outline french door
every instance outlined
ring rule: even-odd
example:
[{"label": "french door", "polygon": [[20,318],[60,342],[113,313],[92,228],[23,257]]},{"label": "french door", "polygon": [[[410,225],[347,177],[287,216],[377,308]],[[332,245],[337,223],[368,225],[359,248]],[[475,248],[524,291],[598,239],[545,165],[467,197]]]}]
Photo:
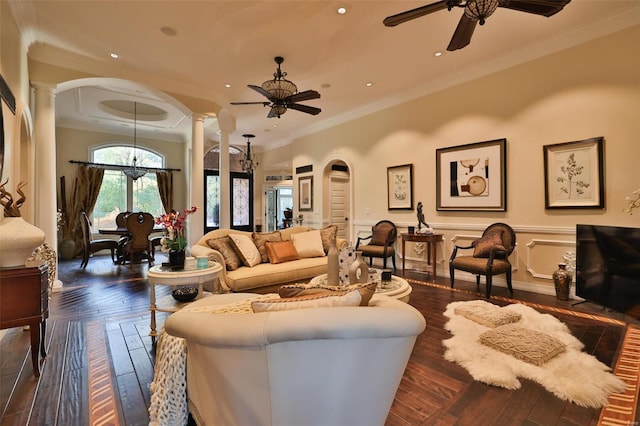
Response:
[{"label": "french door", "polygon": [[230,172],[231,196],[229,207],[220,205],[220,184],[219,171],[215,170],[205,170],[205,182],[204,189],[205,209],[204,222],[205,233],[220,228],[220,213],[221,209],[226,208],[230,210],[231,224],[231,228],[239,230],[249,231],[253,231],[253,180],[251,175],[245,173],[235,172]]}]

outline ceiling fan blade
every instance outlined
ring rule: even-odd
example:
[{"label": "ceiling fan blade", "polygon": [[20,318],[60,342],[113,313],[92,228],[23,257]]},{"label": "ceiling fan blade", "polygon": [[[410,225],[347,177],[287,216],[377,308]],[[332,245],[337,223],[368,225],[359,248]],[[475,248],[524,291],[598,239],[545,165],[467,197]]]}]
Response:
[{"label": "ceiling fan blade", "polygon": [[392,27],[400,24],[426,15],[432,13],[448,8],[450,4],[457,5],[461,1],[449,1],[443,0],[427,5],[393,15],[388,17],[383,20],[384,26]]},{"label": "ceiling fan blade", "polygon": [[318,115],[321,111],[321,109],[319,108],[314,107],[305,105],[297,104],[289,104],[288,108],[296,110],[313,115]]},{"label": "ceiling fan blade", "polygon": [[273,106],[272,106],[267,116],[267,118],[280,118],[280,116],[277,111],[275,107]]},{"label": "ceiling fan blade", "polygon": [[320,93],[314,90],[305,90],[307,91],[297,93],[286,98],[284,100],[288,103],[292,103],[304,101],[309,100],[321,98]]},{"label": "ceiling fan blade", "polygon": [[499,6],[502,7],[528,13],[536,14],[549,17],[561,11],[571,0],[501,0]]},{"label": "ceiling fan blade", "polygon": [[269,104],[269,102],[265,101],[262,101],[258,102],[230,102],[231,105],[246,105],[261,104],[264,106],[268,106]]},{"label": "ceiling fan blade", "polygon": [[469,18],[463,14],[461,18],[450,42],[447,48],[448,51],[454,51],[462,48],[468,45],[470,42],[478,21],[473,20]]},{"label": "ceiling fan blade", "polygon": [[254,90],[264,96],[268,99],[273,102],[274,100],[273,98],[272,100],[271,94],[259,86],[249,84],[248,87]]}]

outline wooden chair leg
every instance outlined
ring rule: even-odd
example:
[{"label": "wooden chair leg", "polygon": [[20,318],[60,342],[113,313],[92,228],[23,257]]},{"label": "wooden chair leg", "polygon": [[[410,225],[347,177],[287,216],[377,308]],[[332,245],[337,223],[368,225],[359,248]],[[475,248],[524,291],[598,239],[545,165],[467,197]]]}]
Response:
[{"label": "wooden chair leg", "polygon": [[512,280],[512,272],[510,268],[506,273],[506,278],[509,291],[511,295],[513,295]]},{"label": "wooden chair leg", "polygon": [[486,298],[489,299],[491,294],[492,284],[492,275],[490,274],[489,273],[486,277]]},{"label": "wooden chair leg", "polygon": [[453,288],[454,288],[454,271],[455,271],[454,267],[450,265],[450,287]]}]

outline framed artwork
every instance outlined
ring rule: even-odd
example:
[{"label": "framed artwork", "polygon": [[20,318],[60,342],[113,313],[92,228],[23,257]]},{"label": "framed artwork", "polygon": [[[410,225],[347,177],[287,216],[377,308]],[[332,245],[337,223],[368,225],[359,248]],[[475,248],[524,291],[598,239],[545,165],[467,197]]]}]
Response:
[{"label": "framed artwork", "polygon": [[507,207],[506,156],[506,139],[495,140],[437,149],[436,154],[436,210],[441,211],[506,211]]},{"label": "framed artwork", "polygon": [[387,168],[388,200],[388,210],[413,210],[413,164],[404,164],[406,165],[395,166]]},{"label": "framed artwork", "polygon": [[544,146],[545,204],[546,209],[567,208],[571,209],[594,208],[604,208],[604,174],[603,170],[604,146],[604,137],[597,137],[584,140]]},{"label": "framed artwork", "polygon": [[298,191],[299,195],[299,211],[313,211],[313,176],[308,176],[306,177],[302,177],[298,179],[299,185]]}]

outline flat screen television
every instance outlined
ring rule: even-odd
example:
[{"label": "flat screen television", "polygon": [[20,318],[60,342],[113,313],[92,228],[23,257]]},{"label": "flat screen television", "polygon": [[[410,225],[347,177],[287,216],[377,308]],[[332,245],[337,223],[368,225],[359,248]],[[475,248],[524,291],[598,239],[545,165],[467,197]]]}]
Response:
[{"label": "flat screen television", "polygon": [[576,295],[584,299],[630,316],[636,319],[640,319],[640,228],[578,224],[576,230]]}]

